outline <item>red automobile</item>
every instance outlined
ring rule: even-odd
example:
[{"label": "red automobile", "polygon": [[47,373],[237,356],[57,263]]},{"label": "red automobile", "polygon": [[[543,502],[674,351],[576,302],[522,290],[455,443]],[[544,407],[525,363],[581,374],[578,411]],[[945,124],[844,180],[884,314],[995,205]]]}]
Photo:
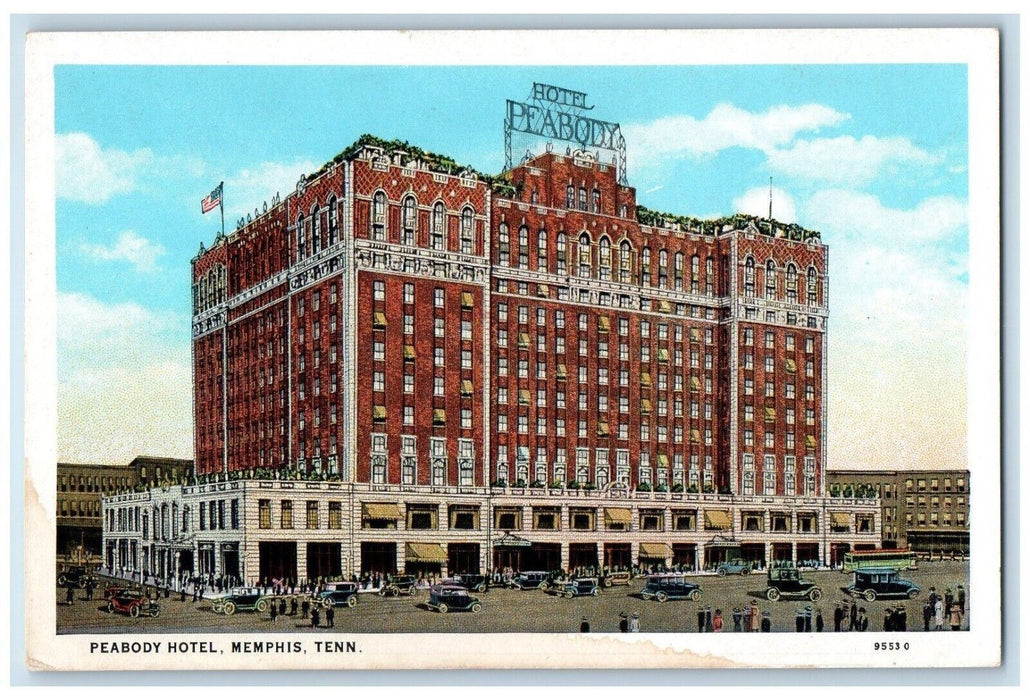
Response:
[{"label": "red automobile", "polygon": [[113,593],[108,600],[107,613],[119,612],[127,614],[131,617],[135,618],[141,615],[157,618],[160,614],[160,607],[157,602],[151,600],[140,589],[121,589]]}]

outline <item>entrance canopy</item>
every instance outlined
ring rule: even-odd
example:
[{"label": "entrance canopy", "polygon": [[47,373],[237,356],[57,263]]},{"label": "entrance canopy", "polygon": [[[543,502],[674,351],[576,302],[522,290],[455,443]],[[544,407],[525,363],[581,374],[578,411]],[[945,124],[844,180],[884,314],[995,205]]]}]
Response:
[{"label": "entrance canopy", "polygon": [[532,547],[532,542],[526,539],[507,533],[505,535],[492,543],[494,547]]},{"label": "entrance canopy", "polygon": [[439,544],[433,543],[406,543],[406,560],[414,562],[439,563],[443,563],[447,562],[448,558],[446,551]]}]

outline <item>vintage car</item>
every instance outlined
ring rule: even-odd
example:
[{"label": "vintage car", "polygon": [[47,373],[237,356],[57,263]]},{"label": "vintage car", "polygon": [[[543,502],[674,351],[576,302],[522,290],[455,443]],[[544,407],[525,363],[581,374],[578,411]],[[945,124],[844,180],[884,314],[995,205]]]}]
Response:
[{"label": "vintage car", "polygon": [[600,580],[603,587],[622,586],[629,586],[632,579],[632,573],[629,571],[618,571],[614,572],[610,572],[603,575]]},{"label": "vintage car", "polygon": [[131,617],[135,618],[141,615],[157,618],[160,614],[160,605],[155,601],[150,600],[143,591],[136,589],[123,588],[112,595],[108,600],[107,609],[108,613],[118,612],[127,614]]},{"label": "vintage car", "polygon": [[716,574],[720,576],[724,576],[728,574],[734,574],[747,575],[751,573],[752,568],[750,563],[742,559],[734,558],[719,564],[716,570]]},{"label": "vintage car", "polygon": [[330,584],[330,587],[320,592],[316,597],[314,602],[325,607],[338,607],[342,606],[353,607],[357,604],[358,600],[357,595],[359,588],[358,583],[348,582]]},{"label": "vintage car", "polygon": [[584,577],[579,577],[565,582],[557,586],[556,594],[569,599],[582,596],[599,596],[599,588],[597,579]]},{"label": "vintage car", "polygon": [[261,613],[268,612],[272,597],[265,594],[262,588],[255,587],[232,588],[228,594],[215,598],[212,604],[212,610],[216,613],[223,613],[227,615],[231,615],[238,611],[256,611]]},{"label": "vintage car", "polygon": [[509,585],[513,588],[522,590],[539,589],[545,589],[549,586],[550,575],[548,572],[538,571],[529,571],[525,572],[521,572],[512,579]]},{"label": "vintage car", "polygon": [[471,591],[482,593],[487,590],[489,583],[489,579],[485,576],[478,574],[459,574],[454,577],[454,580]]},{"label": "vintage car", "polygon": [[471,611],[477,613],[482,610],[482,605],[478,598],[471,596],[468,590],[462,586],[437,584],[430,588],[430,596],[427,605],[428,609],[443,613],[450,611]]},{"label": "vintage car", "polygon": [[90,571],[87,567],[81,566],[72,566],[58,574],[57,582],[60,587],[65,587],[72,586],[80,588],[84,588],[88,585],[93,585],[95,588],[99,583],[99,578]]},{"label": "vintage car", "polygon": [[418,581],[416,577],[405,575],[399,575],[391,578],[388,582],[383,584],[378,593],[381,597],[406,595],[411,596],[416,594]]},{"label": "vintage car", "polygon": [[822,596],[822,591],[815,583],[802,578],[798,570],[793,566],[780,565],[769,568],[765,597],[770,601],[776,601],[782,598],[805,598],[813,602],[819,600]]},{"label": "vintage car", "polygon": [[686,580],[683,575],[675,574],[658,574],[648,576],[640,595],[645,600],[654,600],[661,602],[677,599],[689,599],[697,602],[702,596],[702,589],[696,584]]},{"label": "vintage car", "polygon": [[897,569],[881,567],[858,568],[853,572],[854,578],[853,583],[845,590],[854,597],[861,597],[871,602],[879,598],[916,598],[922,590],[911,581],[900,577]]}]

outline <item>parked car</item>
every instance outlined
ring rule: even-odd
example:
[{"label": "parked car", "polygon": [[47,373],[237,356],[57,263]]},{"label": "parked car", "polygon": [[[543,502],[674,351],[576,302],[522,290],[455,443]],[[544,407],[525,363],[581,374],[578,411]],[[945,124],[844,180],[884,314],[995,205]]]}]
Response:
[{"label": "parked car", "polygon": [[822,590],[813,582],[802,578],[796,567],[792,566],[774,566],[769,569],[767,581],[766,598],[770,601],[776,601],[782,598],[806,598],[813,602],[819,600],[822,596]]},{"label": "parked car", "polygon": [[111,613],[118,612],[127,614],[131,617],[135,618],[141,615],[157,618],[160,614],[160,606],[157,602],[152,600],[141,590],[124,588],[117,592],[108,599],[107,612]]},{"label": "parked car", "polygon": [[556,591],[557,595],[570,599],[574,597],[587,596],[599,596],[599,591],[598,580],[593,578],[579,577],[565,582],[558,587]]},{"label": "parked car", "polygon": [[482,593],[487,590],[489,583],[489,579],[485,576],[478,574],[459,574],[454,577],[456,581],[471,591]]},{"label": "parked car", "polygon": [[510,586],[521,590],[538,589],[543,589],[547,588],[550,577],[549,572],[537,571],[520,572],[511,582]]},{"label": "parked car", "polygon": [[358,583],[348,582],[331,584],[331,588],[321,591],[315,599],[315,603],[327,607],[337,607],[341,606],[354,607],[358,601],[357,595],[359,588]]},{"label": "parked car", "polygon": [[738,558],[734,558],[719,564],[716,570],[717,575],[722,576],[729,574],[734,574],[747,575],[751,573],[752,567],[749,562]]},{"label": "parked car", "polygon": [[238,611],[256,611],[262,613],[267,612],[273,601],[271,596],[266,595],[262,588],[252,587],[242,587],[232,589],[226,594],[213,600],[212,605],[213,612],[221,614],[232,615]]},{"label": "parked car", "polygon": [[418,581],[415,576],[403,575],[391,577],[390,581],[381,586],[379,593],[380,597],[405,595],[412,596],[417,592],[417,585]]},{"label": "parked car", "polygon": [[95,588],[99,583],[99,577],[94,574],[85,566],[72,566],[58,574],[57,582],[60,587],[74,586],[78,588],[84,588],[91,583]]},{"label": "parked car", "polygon": [[871,602],[879,598],[916,598],[922,590],[911,581],[900,577],[898,571],[892,568],[875,567],[857,569],[853,571],[854,579],[852,585],[846,589],[849,594],[856,597],[860,596]]},{"label": "parked car", "polygon": [[602,576],[600,580],[603,587],[622,586],[629,586],[632,579],[632,573],[629,571],[619,571],[615,572],[610,572]]},{"label": "parked car", "polygon": [[645,600],[654,600],[661,602],[677,599],[689,599],[696,602],[702,598],[702,589],[696,584],[686,580],[684,576],[676,574],[659,574],[647,576],[640,596]]},{"label": "parked car", "polygon": [[436,584],[430,588],[430,595],[427,607],[432,610],[443,613],[450,611],[471,611],[478,614],[482,609],[482,605],[479,599],[471,595],[467,589],[461,586]]}]

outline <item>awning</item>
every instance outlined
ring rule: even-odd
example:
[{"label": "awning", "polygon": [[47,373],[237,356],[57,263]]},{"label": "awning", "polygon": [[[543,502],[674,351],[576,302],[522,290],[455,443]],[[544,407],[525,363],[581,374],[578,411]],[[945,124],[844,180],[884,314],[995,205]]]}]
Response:
[{"label": "awning", "polygon": [[650,399],[641,399],[640,404],[640,409],[641,413],[650,413],[652,409],[652,405]]},{"label": "awning", "polygon": [[434,425],[442,425],[446,423],[446,411],[443,409],[434,409],[433,414],[433,421]]},{"label": "awning", "polygon": [[416,562],[439,563],[446,563],[448,559],[447,552],[439,544],[433,543],[414,543],[408,542],[405,547],[406,553],[406,560]]},{"label": "awning", "polygon": [[373,317],[373,327],[378,328],[386,328],[386,318],[385,313],[381,312],[374,312]]},{"label": "awning", "polygon": [[387,415],[386,411],[386,407],[382,405],[374,405],[373,408],[373,420],[378,421],[382,421],[386,420]]},{"label": "awning", "polygon": [[597,435],[600,437],[606,437],[610,435],[610,428],[608,422],[604,421],[599,421],[597,429]]},{"label": "awning", "polygon": [[729,529],[732,525],[729,511],[721,510],[704,510],[706,529]]},{"label": "awning", "polygon": [[693,342],[701,342],[702,336],[701,329],[696,327],[690,327],[690,340]]},{"label": "awning", "polygon": [[806,447],[811,448],[816,448],[816,440],[814,436],[809,435],[805,437]]},{"label": "awning", "polygon": [[663,468],[668,467],[669,462],[668,455],[660,453],[657,456],[657,462],[658,466]]},{"label": "awning", "polygon": [[376,520],[398,520],[401,516],[400,507],[396,504],[388,503],[363,503],[362,505],[364,518]]},{"label": "awning", "polygon": [[701,439],[700,429],[692,428],[690,431],[690,441],[693,443],[700,443]]},{"label": "awning", "polygon": [[567,375],[567,369],[565,364],[557,364],[557,377],[560,379],[565,379]]},{"label": "awning", "polygon": [[851,517],[849,513],[834,512],[830,513],[832,525],[840,527],[851,527]]},{"label": "awning", "polygon": [[766,422],[774,422],[776,419],[776,409],[773,407],[766,407],[764,410],[764,417]]},{"label": "awning", "polygon": [[403,356],[404,360],[414,360],[416,356],[414,346],[410,345],[404,345],[403,350]]},{"label": "awning", "polygon": [[529,405],[531,398],[530,391],[524,389],[519,391],[519,403],[525,405]]},{"label": "awning", "polygon": [[659,362],[668,362],[669,358],[668,350],[663,348],[659,348],[657,354],[657,358]]},{"label": "awning", "polygon": [[639,557],[644,558],[658,558],[662,559],[671,556],[672,552],[670,546],[664,543],[656,543],[644,542],[639,545]]},{"label": "awning", "polygon": [[598,316],[598,328],[599,332],[604,332],[606,333],[610,331],[610,321],[609,317],[605,316]]},{"label": "awning", "polygon": [[471,395],[473,392],[473,384],[471,380],[461,380],[461,391],[462,395]]},{"label": "awning", "polygon": [[621,524],[629,527],[632,517],[630,508],[604,508],[604,514],[606,525]]},{"label": "awning", "polygon": [[462,292],[461,299],[461,304],[463,308],[473,308],[473,296],[471,292]]},{"label": "awning", "polygon": [[700,391],[701,387],[701,382],[700,378],[695,376],[690,376],[690,389],[693,391]]},{"label": "awning", "polygon": [[787,358],[786,361],[786,371],[789,373],[796,373],[796,364],[794,360]]},{"label": "awning", "polygon": [[538,284],[537,288],[537,292],[538,296],[543,297],[549,297],[549,289],[548,285],[544,284]]},{"label": "awning", "polygon": [[658,310],[663,313],[671,313],[672,309],[671,303],[665,300],[660,300],[658,303]]},{"label": "awning", "polygon": [[518,344],[520,348],[528,348],[530,343],[530,337],[528,333],[523,332],[518,334]]},{"label": "awning", "polygon": [[649,388],[652,386],[651,376],[649,372],[642,372],[640,376],[640,383],[642,387]]}]

